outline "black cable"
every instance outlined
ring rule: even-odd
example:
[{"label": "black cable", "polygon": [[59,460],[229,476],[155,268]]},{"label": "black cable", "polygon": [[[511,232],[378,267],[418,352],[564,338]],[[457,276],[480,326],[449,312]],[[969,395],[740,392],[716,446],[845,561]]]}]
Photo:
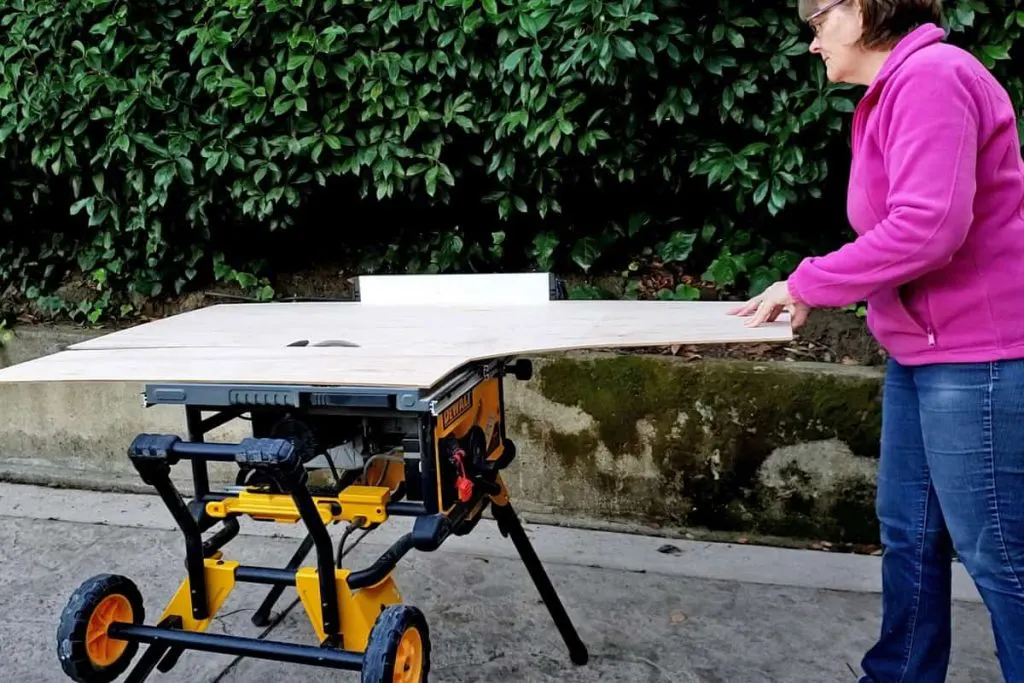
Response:
[{"label": "black cable", "polygon": [[325,450],[322,454],[327,461],[335,481],[339,495],[340,494],[342,487],[341,479],[337,469],[329,452]]}]

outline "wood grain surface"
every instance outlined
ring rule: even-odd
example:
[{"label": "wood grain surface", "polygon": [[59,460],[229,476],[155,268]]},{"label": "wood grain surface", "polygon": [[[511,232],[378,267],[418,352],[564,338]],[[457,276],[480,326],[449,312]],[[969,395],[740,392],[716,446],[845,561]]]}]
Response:
[{"label": "wood grain surface", "polygon": [[68,351],[0,371],[0,381],[186,381],[372,385],[428,387],[461,365],[479,359],[591,349],[680,345],[785,342],[792,338],[788,317],[759,328],[745,328],[743,319],[725,315],[733,304],[710,302],[624,301],[554,301],[516,305],[467,305],[373,306],[356,302],[235,304],[217,305],[150,322],[73,345]]}]

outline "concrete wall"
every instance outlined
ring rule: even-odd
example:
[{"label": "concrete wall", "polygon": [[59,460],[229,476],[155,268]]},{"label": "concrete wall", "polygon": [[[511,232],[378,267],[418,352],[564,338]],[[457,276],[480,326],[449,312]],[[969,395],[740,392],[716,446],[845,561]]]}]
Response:
[{"label": "concrete wall", "polygon": [[[878,441],[881,375],[873,369],[788,363],[688,362],[669,357],[579,353],[536,360],[534,380],[507,383],[509,434],[517,443],[519,455],[505,477],[520,509],[583,524],[627,524],[671,530],[699,528],[715,532],[872,543],[878,537],[873,512],[874,475]],[[125,490],[145,490],[124,453],[138,432],[184,433],[183,412],[179,407],[141,407],[141,386],[121,384],[44,384],[40,385],[0,385],[0,478],[16,481]],[[0,354],[0,365],[14,363],[56,351],[90,334],[76,329],[22,328]],[[237,439],[246,434],[244,421],[224,427],[212,438]],[[230,483],[234,469],[222,467],[214,472],[215,482]],[[187,489],[187,469],[178,467],[178,481]]]}]

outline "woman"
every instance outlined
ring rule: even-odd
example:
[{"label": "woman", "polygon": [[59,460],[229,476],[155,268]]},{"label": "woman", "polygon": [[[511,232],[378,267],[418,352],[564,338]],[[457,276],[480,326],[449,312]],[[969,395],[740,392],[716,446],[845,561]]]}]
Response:
[{"label": "woman", "polygon": [[803,260],[787,281],[776,283],[731,313],[751,317],[747,325],[762,325],[788,309],[793,327],[801,325],[812,308],[839,307],[867,300],[869,328],[890,356],[885,382],[877,507],[882,539],[883,616],[880,638],[863,659],[864,682],[938,683],[945,680],[951,640],[951,548],[971,575],[990,613],[1004,680],[1024,683],[1024,169],[1013,106],[1005,91],[971,54],[943,42],[941,0],[801,0],[801,15],[815,31],[811,51],[823,58],[830,80],[868,86],[853,116],[852,165],[846,209],[857,239],[831,254]]}]

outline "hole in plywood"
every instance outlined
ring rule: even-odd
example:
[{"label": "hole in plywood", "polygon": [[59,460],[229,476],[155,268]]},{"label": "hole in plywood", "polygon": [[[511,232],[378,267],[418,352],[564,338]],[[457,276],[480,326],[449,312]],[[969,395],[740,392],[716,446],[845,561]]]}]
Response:
[{"label": "hole in plywood", "polygon": [[346,340],[325,340],[311,344],[309,340],[297,340],[287,345],[287,347],[359,347],[359,344]]},{"label": "hole in plywood", "polygon": [[358,347],[359,345],[353,342],[346,340],[325,340],[311,345],[315,347]]}]

